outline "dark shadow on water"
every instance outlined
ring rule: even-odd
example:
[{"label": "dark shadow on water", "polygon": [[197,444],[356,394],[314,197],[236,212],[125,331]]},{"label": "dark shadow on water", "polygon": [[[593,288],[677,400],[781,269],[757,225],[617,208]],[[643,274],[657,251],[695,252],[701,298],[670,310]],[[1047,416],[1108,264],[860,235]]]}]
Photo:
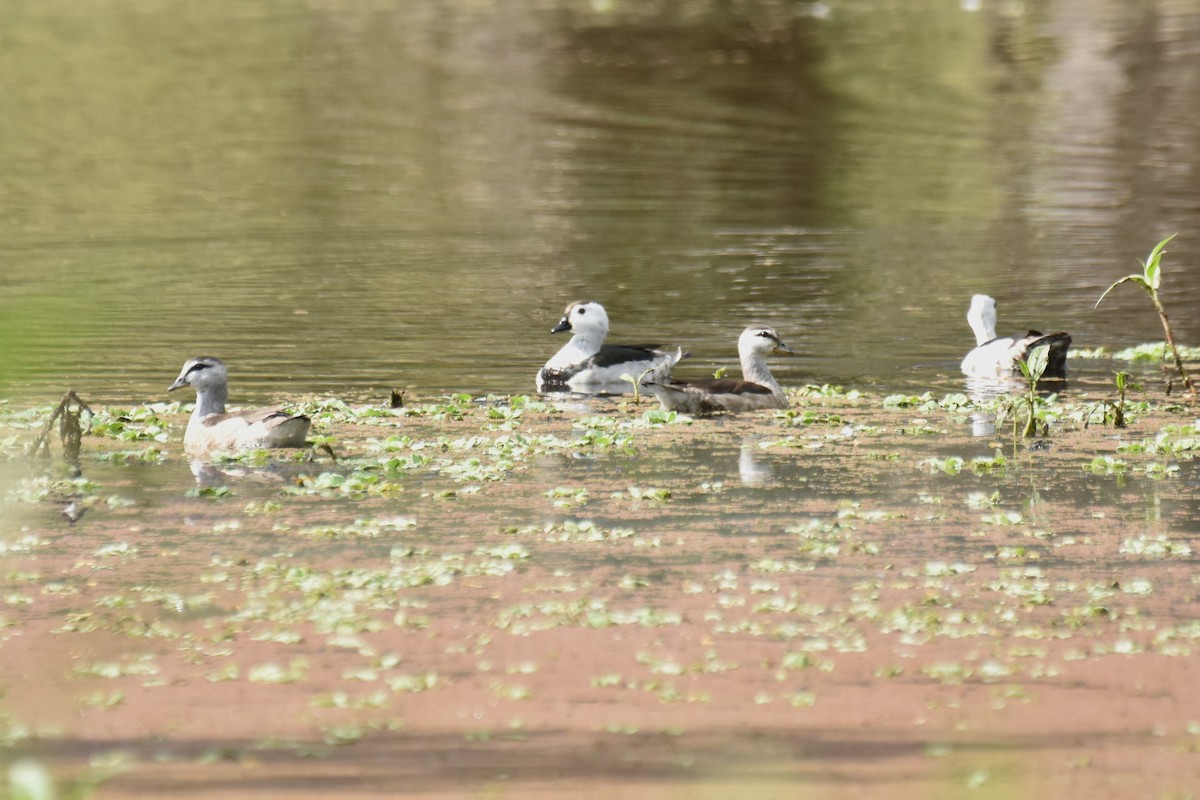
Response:
[{"label": "dark shadow on water", "polygon": [[[647,733],[596,740],[594,736],[559,730],[496,736],[490,741],[468,741],[460,734],[426,735],[387,734],[369,736],[352,745],[335,748],[320,742],[294,741],[277,750],[249,740],[103,741],[61,740],[16,754],[48,759],[72,767],[115,751],[131,754],[141,765],[111,782],[126,797],[176,797],[217,793],[235,789],[248,795],[263,792],[348,792],[363,796],[385,793],[419,794],[477,790],[479,784],[562,783],[572,786],[591,783],[614,788],[633,782],[708,784],[787,781],[802,785],[873,785],[931,779],[928,770],[917,770],[901,759],[924,758],[933,746],[974,760],[1037,753],[1076,751],[1112,747],[1139,747],[1149,735],[1098,733],[1088,736],[987,736],[929,740],[899,729],[865,732],[825,729],[783,731],[776,729],[737,728],[672,735]],[[239,768],[235,776],[219,770],[222,762]],[[253,771],[240,768],[244,761],[254,764]]]}]

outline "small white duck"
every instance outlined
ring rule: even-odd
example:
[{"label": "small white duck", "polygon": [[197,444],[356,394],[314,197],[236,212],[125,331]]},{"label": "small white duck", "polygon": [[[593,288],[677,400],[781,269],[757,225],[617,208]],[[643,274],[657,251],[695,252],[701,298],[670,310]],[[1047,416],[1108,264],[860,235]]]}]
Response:
[{"label": "small white duck", "polygon": [[197,400],[184,435],[185,449],[190,456],[201,456],[216,450],[230,451],[253,448],[303,447],[311,422],[307,416],[289,414],[278,407],[226,413],[228,374],[222,362],[215,357],[201,356],[189,360],[184,364],[178,377],[167,390],[172,391],[189,385],[196,389]]},{"label": "small white duck", "polygon": [[967,319],[976,337],[977,346],[967,354],[961,365],[962,372],[971,377],[1006,377],[1019,372],[1018,362],[1024,360],[1032,349],[1042,345],[1048,346],[1048,361],[1043,376],[1049,378],[1065,378],[1067,353],[1071,340],[1070,334],[1063,332],[1045,334],[1032,330],[1024,334],[997,337],[995,332],[996,320],[995,300],[987,295],[978,294],[973,296]]},{"label": "small white duck", "polygon": [[765,409],[782,409],[788,406],[786,394],[769,370],[766,360],[768,354],[794,354],[772,327],[752,324],[739,335],[738,348],[742,371],[742,380],[722,379],[647,381],[646,386],[659,400],[663,408],[697,415]]},{"label": "small white duck", "polygon": [[602,391],[618,391],[629,385],[620,377],[626,374],[638,377],[646,373],[645,380],[666,378],[674,365],[685,355],[681,349],[671,352],[658,349],[659,345],[609,345],[603,343],[609,331],[609,320],[603,305],[592,301],[578,301],[568,305],[560,322],[551,329],[551,333],[572,332],[573,336],[540,370],[535,381],[538,392],[568,391],[591,393]]}]

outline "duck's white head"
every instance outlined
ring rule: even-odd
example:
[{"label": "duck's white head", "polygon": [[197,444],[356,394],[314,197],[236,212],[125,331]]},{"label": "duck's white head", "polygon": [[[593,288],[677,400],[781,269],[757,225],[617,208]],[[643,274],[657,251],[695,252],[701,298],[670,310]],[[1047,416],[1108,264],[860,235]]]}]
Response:
[{"label": "duck's white head", "polygon": [[188,360],[183,366],[177,379],[168,388],[168,392],[190,385],[199,393],[214,389],[223,389],[227,386],[228,376],[226,368],[219,359],[209,356],[200,356]]},{"label": "duck's white head", "polygon": [[739,337],[738,347],[739,355],[745,357],[757,354],[794,354],[794,351],[787,346],[772,327],[761,325],[753,325],[746,328]]},{"label": "duck's white head", "polygon": [[552,333],[570,331],[575,335],[590,339],[597,339],[601,341],[607,336],[609,328],[609,321],[605,310],[601,304],[593,301],[576,301],[567,306],[559,323],[551,329]]},{"label": "duck's white head", "polygon": [[996,338],[995,328],[996,324],[996,312],[995,301],[992,297],[981,294],[977,294],[972,297],[971,305],[967,315],[968,322],[977,339],[977,346]]}]

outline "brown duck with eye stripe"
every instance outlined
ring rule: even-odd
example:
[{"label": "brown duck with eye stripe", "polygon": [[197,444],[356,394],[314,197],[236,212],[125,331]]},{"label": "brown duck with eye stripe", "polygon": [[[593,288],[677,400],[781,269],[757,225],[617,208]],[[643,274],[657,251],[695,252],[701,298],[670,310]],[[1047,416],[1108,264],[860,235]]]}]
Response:
[{"label": "brown duck with eye stripe", "polygon": [[228,392],[228,373],[223,363],[215,357],[202,356],[187,360],[168,392],[190,385],[197,391],[197,401],[184,435],[185,450],[191,456],[202,456],[215,451],[233,451],[255,448],[304,447],[311,421],[306,416],[289,414],[278,407],[229,413],[224,410]]},{"label": "brown duck with eye stripe", "polygon": [[714,413],[786,408],[788,404],[785,392],[771,374],[765,356],[772,353],[794,354],[771,327],[756,325],[747,327],[739,337],[738,348],[743,375],[743,380],[722,379],[647,381],[646,386],[659,400],[664,409],[699,415]]}]

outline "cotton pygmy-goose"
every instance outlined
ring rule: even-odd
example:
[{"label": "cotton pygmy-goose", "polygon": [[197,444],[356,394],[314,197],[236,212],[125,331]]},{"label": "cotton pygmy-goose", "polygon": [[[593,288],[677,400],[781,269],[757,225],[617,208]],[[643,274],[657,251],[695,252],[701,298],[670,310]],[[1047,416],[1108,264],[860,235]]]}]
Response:
[{"label": "cotton pygmy-goose", "polygon": [[765,356],[774,353],[793,354],[792,350],[784,343],[774,329],[766,326],[754,325],[746,328],[739,337],[738,348],[742,370],[742,380],[726,379],[706,379],[690,381],[671,380],[659,382],[647,381],[647,387],[659,400],[663,408],[693,414],[708,414],[725,411],[734,412],[761,409],[779,409],[788,407],[787,398],[782,388],[771,374]]},{"label": "cotton pygmy-goose", "polygon": [[202,356],[187,360],[168,392],[191,384],[197,394],[195,408],[189,420],[184,437],[185,450],[191,455],[202,455],[211,451],[257,448],[303,447],[311,423],[307,416],[289,414],[278,408],[272,408],[226,413],[228,374],[222,362],[214,357]]},{"label": "cotton pygmy-goose", "polygon": [[551,329],[551,333],[570,331],[573,337],[540,370],[535,381],[538,392],[572,391],[585,393],[620,389],[628,386],[621,375],[640,376],[647,372],[645,380],[666,378],[674,364],[685,356],[681,349],[671,352],[658,349],[659,345],[613,345],[603,344],[609,329],[609,321],[603,305],[592,301],[578,301],[568,305],[561,320]]},{"label": "cotton pygmy-goose", "polygon": [[993,377],[1008,376],[1019,371],[1018,362],[1024,360],[1032,349],[1045,344],[1048,348],[1048,360],[1043,376],[1049,378],[1065,378],[1067,353],[1071,342],[1070,334],[1063,332],[1045,334],[1032,330],[1024,334],[997,337],[995,332],[996,320],[995,300],[987,295],[978,294],[973,296],[967,319],[976,337],[977,346],[967,354],[961,365],[962,372],[971,377]]}]

